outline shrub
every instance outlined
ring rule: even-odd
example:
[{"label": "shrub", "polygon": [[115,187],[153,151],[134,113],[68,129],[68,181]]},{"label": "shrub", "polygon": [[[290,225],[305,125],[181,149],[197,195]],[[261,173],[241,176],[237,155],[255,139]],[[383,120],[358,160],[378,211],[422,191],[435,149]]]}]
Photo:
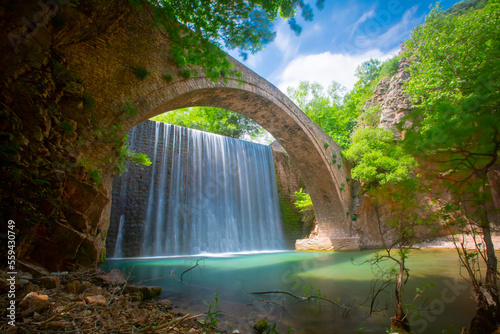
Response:
[{"label": "shrub", "polygon": [[133,67],[132,70],[135,76],[139,78],[140,80],[144,80],[150,73],[146,68],[142,67]]}]

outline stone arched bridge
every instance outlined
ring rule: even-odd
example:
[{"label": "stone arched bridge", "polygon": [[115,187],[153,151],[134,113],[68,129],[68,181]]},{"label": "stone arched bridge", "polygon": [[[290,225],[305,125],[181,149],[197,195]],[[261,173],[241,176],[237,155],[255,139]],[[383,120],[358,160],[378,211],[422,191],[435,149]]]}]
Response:
[{"label": "stone arched bridge", "polygon": [[[351,190],[346,163],[339,167],[331,162],[333,154],[341,163],[340,148],[290,100],[281,91],[234,59],[229,59],[242,75],[241,79],[229,78],[215,82],[205,77],[198,68],[200,75],[187,79],[179,75],[179,69],[169,54],[170,40],[153,22],[150,12],[145,8],[139,11],[126,1],[82,0],[79,7],[50,5],[46,8],[32,2],[12,6],[10,35],[2,37],[2,49],[8,50],[1,65],[10,69],[2,76],[3,89],[12,96],[9,110],[20,118],[28,134],[24,134],[35,152],[44,152],[59,176],[63,173],[61,198],[67,206],[62,209],[64,219],[57,223],[58,228],[71,230],[79,247],[68,249],[63,257],[68,261],[83,249],[95,257],[102,251],[109,218],[109,185],[113,167],[117,160],[116,143],[127,130],[154,116],[171,110],[192,106],[214,106],[238,112],[254,120],[271,133],[285,149],[300,172],[312,199],[318,223],[317,235],[319,242],[315,247],[324,248],[357,248],[356,238],[350,238],[350,222],[346,213],[351,207]],[[54,84],[45,87],[46,95],[35,102],[45,117],[21,112],[23,106],[15,101],[23,98],[15,90],[16,83],[24,77],[33,78],[38,72],[46,74]],[[35,15],[43,10],[50,20],[40,22],[33,36],[22,32],[23,18],[35,20]],[[99,191],[92,192],[89,178],[78,171],[81,166],[93,173],[101,174],[102,179]],[[23,257],[32,257],[35,261],[47,263],[36,257],[33,249],[47,247],[43,242],[33,241]],[[68,144],[59,150],[52,133],[58,131]],[[133,74],[133,68],[144,68],[150,73],[144,80]],[[173,80],[164,80],[166,73],[172,75]],[[58,250],[51,249],[50,254],[56,257]],[[51,116],[50,108],[57,110]]]}]

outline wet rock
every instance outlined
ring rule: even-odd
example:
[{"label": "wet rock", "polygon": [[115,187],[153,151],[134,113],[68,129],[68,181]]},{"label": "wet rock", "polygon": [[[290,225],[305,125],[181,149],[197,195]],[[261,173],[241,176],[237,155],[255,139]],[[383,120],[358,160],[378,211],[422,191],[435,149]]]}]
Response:
[{"label": "wet rock", "polygon": [[260,319],[259,322],[258,320],[254,326],[255,331],[258,333],[263,333],[267,330],[269,325],[267,321],[264,319]]},{"label": "wet rock", "polygon": [[142,301],[143,297],[141,292],[139,291],[134,292],[128,293],[129,297],[131,302],[138,302]]},{"label": "wet rock", "polygon": [[49,307],[50,303],[49,298],[47,295],[43,295],[36,292],[30,292],[23,298],[19,305],[24,309],[30,311],[34,311],[38,312],[44,310]]},{"label": "wet rock", "polygon": [[30,284],[30,281],[26,279],[20,278],[22,279],[17,279],[16,281],[16,285],[18,285],[22,287],[26,286],[29,282]]},{"label": "wet rock", "polygon": [[162,291],[162,288],[157,286],[150,287],[140,286],[130,286],[130,285],[125,287],[123,292],[130,295],[135,294],[138,292],[140,292],[142,296],[142,300],[145,300],[150,299],[156,297],[160,295]]}]

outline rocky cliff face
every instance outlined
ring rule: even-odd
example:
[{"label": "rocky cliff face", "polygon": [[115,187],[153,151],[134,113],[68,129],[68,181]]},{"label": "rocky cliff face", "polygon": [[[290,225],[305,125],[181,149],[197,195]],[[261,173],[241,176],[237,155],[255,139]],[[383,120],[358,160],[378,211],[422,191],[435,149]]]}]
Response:
[{"label": "rocky cliff face", "polygon": [[[404,91],[404,83],[409,80],[409,73],[405,71],[410,65],[410,60],[405,58],[401,58],[399,64],[398,72],[389,79],[382,79],[375,88],[373,98],[369,100],[365,103],[364,110],[368,110],[371,107],[380,107],[380,117],[379,126],[385,129],[392,130],[395,134],[395,139],[401,139],[404,134],[399,131],[396,127],[412,110],[412,105],[408,98],[408,96]],[[406,127],[411,124],[405,124]]]},{"label": "rocky cliff face", "polygon": [[[413,106],[404,90],[404,83],[410,79],[409,73],[405,71],[410,65],[410,59],[402,58],[399,64],[398,72],[392,78],[381,80],[375,88],[373,98],[365,103],[364,110],[366,111],[372,108],[378,108],[379,116],[378,126],[394,132],[394,140],[404,139],[405,129],[411,126],[410,121],[405,121],[402,132],[398,126],[412,111]],[[353,213],[359,218],[353,224],[354,230],[360,237],[361,246],[365,248],[374,248],[382,246],[381,232],[386,240],[393,238],[392,233],[385,226],[383,231],[378,230],[380,223],[387,220],[392,215],[388,204],[375,204],[371,198],[365,194],[358,194],[360,189],[352,189],[355,196],[353,203]],[[500,167],[496,166],[488,173],[489,183],[493,196],[491,205],[496,207],[498,212],[500,205],[499,195],[500,191]],[[449,235],[449,229],[443,229],[439,222],[433,222],[433,230],[422,226],[417,234],[423,239],[422,245],[425,246],[425,241]],[[438,205],[434,204],[430,194],[423,193],[417,197],[417,201],[423,209],[419,209],[416,213],[422,217],[431,212],[438,209]],[[437,182],[431,182],[432,190],[436,193],[440,193],[443,198],[451,199],[452,195]],[[419,161],[419,173],[426,175],[426,170],[433,170],[433,164],[430,160]],[[491,210],[491,219],[498,219],[495,210]]]},{"label": "rocky cliff face", "polygon": [[[62,51],[63,46],[88,37],[84,32],[97,35],[105,31],[110,23],[119,21],[130,9],[129,5],[120,5],[121,11],[109,11],[110,2],[93,3],[87,2],[86,12],[75,12],[69,1],[54,2],[50,5],[29,1],[2,1],[0,8],[0,65],[2,69],[0,73],[0,184],[0,217],[16,221],[17,258],[38,263],[52,271],[68,269],[78,265],[95,266],[103,254],[109,219],[110,186],[111,178],[110,170],[94,169],[91,161],[85,159],[83,153],[90,148],[90,142],[82,141],[84,137],[93,137],[99,126],[94,120],[93,109],[95,102],[87,92],[80,77],[69,69]],[[62,11],[72,14],[75,21],[70,30]],[[112,20],[103,19],[98,25],[94,24],[94,15],[111,16]],[[111,167],[118,157],[113,156],[107,164]],[[103,139],[101,148],[112,145]],[[117,136],[115,144],[120,145],[121,138]]]}]

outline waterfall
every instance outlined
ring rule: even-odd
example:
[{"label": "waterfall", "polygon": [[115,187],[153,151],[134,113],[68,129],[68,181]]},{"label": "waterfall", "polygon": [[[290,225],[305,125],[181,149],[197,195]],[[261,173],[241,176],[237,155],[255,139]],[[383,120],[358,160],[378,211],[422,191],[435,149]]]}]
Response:
[{"label": "waterfall", "polygon": [[118,230],[118,234],[115,248],[114,257],[117,258],[118,258],[123,256],[123,252],[122,247],[123,249],[123,227],[125,220],[125,216],[123,213],[120,217],[119,225]]},{"label": "waterfall", "polygon": [[[115,239],[115,256],[160,256],[274,250],[285,249],[271,147],[157,122],[148,121],[135,128],[134,140],[128,146],[133,150],[146,153],[153,163],[148,167],[128,166],[130,175],[117,177],[113,182],[113,199],[110,225],[119,224]],[[124,217],[125,223],[121,223],[119,217]],[[115,191],[115,187],[126,191]]]}]

